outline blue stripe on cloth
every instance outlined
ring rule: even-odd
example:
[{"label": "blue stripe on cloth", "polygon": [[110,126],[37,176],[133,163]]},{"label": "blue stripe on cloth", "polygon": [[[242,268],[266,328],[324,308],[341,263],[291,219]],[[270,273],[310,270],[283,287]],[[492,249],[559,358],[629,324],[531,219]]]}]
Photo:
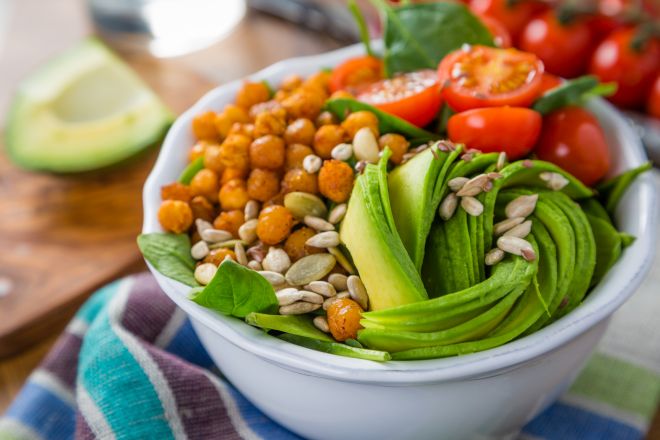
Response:
[{"label": "blue stripe on cloth", "polygon": [[112,296],[116,293],[120,286],[123,279],[120,279],[104,286],[96,291],[83,305],[76,314],[76,317],[84,321],[88,324],[90,324],[101,310],[106,306]]},{"label": "blue stripe on cloth", "polygon": [[68,403],[60,399],[56,394],[36,383],[28,382],[22,389],[5,414],[7,418],[14,419],[29,427],[45,439],[73,439],[75,428],[75,411]]},{"label": "blue stripe on cloth", "polygon": [[302,438],[291,432],[270,419],[257,408],[233,387],[230,383],[226,382],[226,386],[234,400],[239,411],[242,417],[251,430],[264,439],[273,440],[303,440]]},{"label": "blue stripe on cloth", "polygon": [[203,368],[209,369],[213,367],[213,362],[202,345],[195,332],[189,319],[187,319],[170,342],[165,348],[166,351],[187,361]]},{"label": "blue stripe on cloth", "polygon": [[605,439],[628,440],[640,440],[645,435],[638,429],[609,418],[572,406],[557,402],[550,407],[524,427],[523,432],[545,440],[600,440]]},{"label": "blue stripe on cloth", "polygon": [[[173,435],[167,421],[163,415],[164,410],[157,393],[144,371],[114,332],[110,324],[107,307],[94,321],[84,340],[80,355],[79,368],[80,373],[78,379],[103,415],[107,422],[118,437],[120,433],[128,434],[127,429],[130,429],[130,438],[143,438],[172,439]],[[84,415],[85,410],[81,408]]]}]

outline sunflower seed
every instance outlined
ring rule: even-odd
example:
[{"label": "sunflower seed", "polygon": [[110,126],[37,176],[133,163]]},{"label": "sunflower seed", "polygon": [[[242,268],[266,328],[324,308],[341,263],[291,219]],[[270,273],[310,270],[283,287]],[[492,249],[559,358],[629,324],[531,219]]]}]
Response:
[{"label": "sunflower seed", "polygon": [[234,247],[234,251],[238,263],[244,266],[247,266],[248,261],[244,246],[241,242],[237,242]]},{"label": "sunflower seed", "polygon": [[534,250],[531,244],[527,241],[521,238],[512,236],[501,236],[497,241],[497,246],[502,250],[509,253],[516,255],[523,256],[526,260],[531,261],[535,259],[536,257]]},{"label": "sunflower seed", "polygon": [[329,274],[328,281],[334,287],[336,291],[342,291],[347,290],[347,276],[342,274],[337,273]]},{"label": "sunflower seed", "polygon": [[278,301],[278,305],[283,306],[289,305],[301,300],[302,300],[303,296],[302,291],[291,287],[287,287],[289,288],[284,288],[274,293]]},{"label": "sunflower seed", "polygon": [[264,270],[257,272],[261,275],[272,285],[275,286],[283,284],[285,282],[285,278],[282,274],[275,272]]},{"label": "sunflower seed", "polygon": [[316,316],[313,320],[313,324],[320,330],[325,333],[327,333],[330,331],[328,323],[326,317],[322,316]]},{"label": "sunflower seed", "polygon": [[338,247],[331,247],[326,250],[334,256],[339,264],[344,269],[350,274],[355,274],[355,269],[350,262],[343,253]]},{"label": "sunflower seed", "polygon": [[227,241],[233,238],[231,233],[227,231],[210,228],[211,229],[205,229],[199,233],[203,240],[211,243],[215,243]]},{"label": "sunflower seed", "polygon": [[523,167],[528,168],[532,168],[534,165],[533,161],[528,159],[527,159],[522,162]]},{"label": "sunflower seed", "polygon": [[258,217],[260,206],[258,201],[254,200],[249,200],[246,204],[244,210],[244,217],[245,221],[249,221],[250,220],[255,219]]},{"label": "sunflower seed", "polygon": [[280,307],[279,312],[282,315],[298,315],[308,313],[316,310],[320,308],[322,304],[313,304],[308,302],[304,302],[296,302],[292,304],[286,306]]},{"label": "sunflower seed", "polygon": [[422,152],[429,148],[430,146],[428,143],[424,143],[410,150],[411,153],[417,154]]},{"label": "sunflower seed", "polygon": [[512,228],[504,233],[504,236],[511,236],[515,237],[524,238],[531,233],[532,223],[531,219],[526,221]]},{"label": "sunflower seed", "polygon": [[319,156],[312,154],[305,156],[302,164],[303,168],[306,172],[310,174],[314,174],[318,172],[322,165],[322,160]]},{"label": "sunflower seed", "polygon": [[359,161],[355,164],[354,168],[357,174],[362,174],[366,167],[367,163],[367,162],[362,160],[360,161]]},{"label": "sunflower seed", "polygon": [[538,175],[540,179],[546,182],[546,186],[550,189],[555,190],[553,191],[558,191],[562,189],[569,184],[569,180],[565,178],[562,174],[554,172],[542,172]]},{"label": "sunflower seed", "polygon": [[283,249],[275,247],[271,247],[265,257],[261,263],[265,270],[279,273],[283,273],[291,267],[291,261],[289,256]]},{"label": "sunflower seed", "polygon": [[325,248],[334,247],[338,246],[340,242],[339,235],[336,231],[332,231],[320,232],[313,236],[308,239],[305,243],[308,247],[309,246],[320,248]]},{"label": "sunflower seed", "polygon": [[502,235],[509,230],[519,225],[525,221],[525,217],[515,217],[513,218],[509,218],[494,224],[493,227],[493,233],[497,236]]},{"label": "sunflower seed", "polygon": [[213,225],[209,222],[203,219],[199,218],[195,220],[195,222],[197,230],[201,237],[201,233],[205,230],[209,229],[213,229]]},{"label": "sunflower seed", "polygon": [[498,263],[503,259],[504,255],[504,251],[498,248],[494,248],[489,251],[485,256],[485,264],[489,266],[492,266]]},{"label": "sunflower seed", "polygon": [[353,156],[353,148],[351,144],[346,143],[342,143],[337,145],[332,149],[331,153],[331,157],[336,160],[342,161],[346,161]]},{"label": "sunflower seed", "polygon": [[507,160],[507,155],[505,152],[501,152],[498,156],[497,162],[496,165],[496,169],[499,171],[503,169],[506,164]]},{"label": "sunflower seed", "polygon": [[194,274],[194,279],[202,285],[208,285],[214,277],[217,271],[217,267],[211,263],[205,263],[196,267]]},{"label": "sunflower seed", "polygon": [[334,231],[335,229],[333,224],[321,218],[313,216],[305,216],[303,220],[306,225],[318,231],[326,232],[327,231]]},{"label": "sunflower seed", "polygon": [[365,311],[368,307],[369,298],[365,287],[362,281],[359,277],[355,275],[348,276],[347,283],[348,289],[351,299],[355,300]]},{"label": "sunflower seed", "polygon": [[312,194],[304,192],[292,192],[285,195],[284,200],[284,206],[291,212],[293,216],[300,220],[304,218],[305,216],[310,215],[323,218],[327,213],[327,208],[323,201],[318,197]]},{"label": "sunflower seed", "polygon": [[199,260],[200,260],[207,256],[209,252],[209,248],[207,243],[205,241],[201,240],[193,245],[191,248],[191,255],[194,259]]},{"label": "sunflower seed", "polygon": [[490,172],[486,174],[490,180],[496,180],[502,178],[503,176],[501,173],[497,172]]},{"label": "sunflower seed", "polygon": [[247,243],[253,243],[257,238],[256,230],[258,222],[257,218],[253,218],[248,220],[240,226],[238,230],[238,234],[241,239]]},{"label": "sunflower seed", "polygon": [[246,253],[251,259],[256,261],[261,264],[266,255],[267,250],[263,244],[260,241],[259,243],[247,249]]},{"label": "sunflower seed", "polygon": [[313,281],[320,280],[328,274],[336,264],[336,260],[333,255],[326,253],[319,253],[306,256],[300,259],[293,264],[287,272],[285,276],[287,282],[292,285],[299,286],[307,285]]},{"label": "sunflower seed", "polygon": [[342,292],[338,292],[336,296],[328,298],[323,302],[323,306],[322,306],[324,310],[327,310],[330,306],[333,303],[337,300],[345,298],[350,297],[350,295],[348,291],[344,291]]},{"label": "sunflower seed", "polygon": [[454,214],[458,205],[458,198],[455,193],[452,192],[447,195],[440,205],[439,210],[439,214],[442,219],[446,221],[450,219]]},{"label": "sunflower seed", "polygon": [[484,209],[483,205],[480,201],[473,197],[469,196],[461,197],[461,206],[465,211],[467,213],[472,216],[478,216],[482,214]]},{"label": "sunflower seed", "polygon": [[451,190],[455,192],[461,190],[465,184],[469,181],[469,179],[465,177],[456,177],[448,181],[448,185]]},{"label": "sunflower seed", "polygon": [[487,185],[491,182],[486,174],[481,174],[474,177],[464,184],[464,186],[457,192],[457,196],[461,197],[468,196],[475,196],[479,194],[486,189]]},{"label": "sunflower seed", "polygon": [[505,214],[507,218],[522,217],[527,217],[533,213],[538,199],[538,194],[534,194],[530,195],[526,195],[520,196],[508,203],[505,209]]},{"label": "sunflower seed", "polygon": [[302,295],[302,299],[303,301],[315,304],[319,304],[319,305],[323,303],[325,299],[323,296],[317,293],[305,290],[301,290]]},{"label": "sunflower seed", "polygon": [[353,140],[353,151],[357,160],[372,163],[378,162],[379,149],[377,141],[372,131],[369,127],[361,127],[355,134]]},{"label": "sunflower seed", "polygon": [[252,260],[248,262],[247,267],[248,267],[253,270],[258,271],[262,271],[263,269],[261,263],[255,260]]},{"label": "sunflower seed", "polygon": [[328,298],[336,295],[336,290],[334,286],[330,283],[325,281],[315,281],[304,286],[305,289],[316,293]]},{"label": "sunflower seed", "polygon": [[461,154],[461,159],[466,162],[468,162],[472,161],[474,155],[471,153],[466,153],[462,155]]},{"label": "sunflower seed", "polygon": [[346,213],[347,209],[347,205],[343,202],[342,204],[336,205],[330,212],[328,216],[328,221],[333,224],[338,224],[344,217]]}]

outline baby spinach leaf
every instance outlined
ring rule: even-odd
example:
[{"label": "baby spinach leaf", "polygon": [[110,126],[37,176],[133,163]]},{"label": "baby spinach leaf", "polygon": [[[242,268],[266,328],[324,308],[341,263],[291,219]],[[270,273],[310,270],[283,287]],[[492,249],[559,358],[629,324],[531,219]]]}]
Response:
[{"label": "baby spinach leaf", "polygon": [[141,234],[137,239],[137,244],[145,259],[152,265],[162,274],[168,277],[190,286],[199,286],[194,277],[195,260],[190,255],[191,244],[187,234],[155,233],[150,234]]},{"label": "baby spinach leaf", "polygon": [[203,157],[199,157],[190,163],[188,165],[183,171],[180,176],[178,180],[180,183],[188,185],[196,174],[204,167],[203,162]]},{"label": "baby spinach leaf", "polygon": [[279,338],[291,343],[315,350],[337,355],[382,362],[388,361],[392,358],[389,353],[382,351],[360,348],[355,347],[340,343],[317,340],[290,334],[282,334]]},{"label": "baby spinach leaf", "polygon": [[652,168],[651,162],[646,162],[638,167],[627,171],[601,184],[596,188],[599,194],[599,197],[601,201],[610,215],[614,216],[614,211],[620,200],[627,189],[637,176]]},{"label": "baby spinach leaf", "polygon": [[379,121],[379,129],[381,133],[389,133],[393,132],[401,134],[407,138],[413,143],[417,142],[422,143],[431,140],[439,139],[439,135],[430,132],[415,126],[404,120],[395,116],[380,110],[368,104],[349,98],[337,98],[326,101],[325,108],[336,116],[341,120],[345,119],[348,114],[358,111],[368,111],[374,113],[377,117]]},{"label": "baby spinach leaf", "polygon": [[242,318],[253,312],[262,312],[271,313],[276,311],[278,303],[273,288],[268,281],[256,272],[241,265],[231,260],[226,260],[220,266],[211,282],[203,288],[195,289],[191,292],[191,300],[202,306],[224,314]]},{"label": "baby spinach leaf", "polygon": [[356,0],[348,0],[348,8],[351,13],[352,14],[358,28],[361,40],[364,46],[366,51],[369,56],[375,56],[370,44],[370,38],[368,28],[364,16],[362,12],[355,1]]},{"label": "baby spinach leaf", "polygon": [[247,323],[254,326],[260,327],[266,330],[274,330],[309,338],[327,341],[333,341],[333,339],[325,333],[315,327],[310,316],[302,315],[275,315],[259,313],[250,313],[245,318]]},{"label": "baby spinach leaf", "polygon": [[384,59],[385,69],[388,76],[401,72],[408,72],[427,68],[435,70],[440,60],[450,52],[459,48],[464,44],[494,46],[493,37],[480,20],[476,17],[462,4],[450,2],[439,2],[412,4],[393,8],[383,0],[372,0],[375,5],[385,13],[384,44],[385,48]]},{"label": "baby spinach leaf", "polygon": [[599,96],[609,96],[616,92],[616,83],[599,83],[598,78],[592,75],[588,75],[566,81],[561,85],[548,91],[534,102],[532,108],[542,114],[546,115],[554,111],[570,105],[583,105],[588,99]]}]

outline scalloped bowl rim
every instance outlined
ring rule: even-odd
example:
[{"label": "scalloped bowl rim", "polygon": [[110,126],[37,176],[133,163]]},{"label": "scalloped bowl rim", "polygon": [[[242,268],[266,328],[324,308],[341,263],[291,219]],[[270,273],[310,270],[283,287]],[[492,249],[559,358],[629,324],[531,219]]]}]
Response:
[{"label": "scalloped bowl rim", "polygon": [[[188,287],[164,276],[148,265],[167,295],[196,322],[209,328],[232,344],[269,362],[299,373],[337,380],[393,386],[402,386],[496,375],[548,354],[562,345],[575,338],[611,315],[637,288],[650,268],[654,253],[657,195],[652,176],[647,173],[639,177],[628,191],[617,209],[617,219],[623,220],[625,230],[635,233],[638,238],[623,254],[621,258],[580,306],[556,322],[530,335],[489,350],[465,355],[431,360],[375,362],[332,355],[316,351],[285,342],[247,324],[241,320],[217,314],[198,305],[187,299]],[[190,123],[194,115],[209,109],[218,110],[232,99],[244,78],[213,88],[176,120],[167,134],[156,163],[145,184],[143,192],[144,208],[143,233],[161,231],[156,214],[160,199],[159,186],[173,181],[185,165],[186,152],[192,141]],[[603,127],[608,138],[624,144],[623,148],[613,150],[613,162],[621,168],[620,159],[624,159],[628,168],[641,164],[646,158],[639,140],[628,124],[609,103],[599,99],[591,102],[588,107],[604,122]],[[361,45],[355,45],[323,54],[280,61],[248,77],[252,80],[280,80],[287,74],[309,74],[321,67],[334,65],[345,58],[363,53]],[[625,214],[631,210],[638,210],[640,215]],[[615,164],[613,172],[621,172]]]}]

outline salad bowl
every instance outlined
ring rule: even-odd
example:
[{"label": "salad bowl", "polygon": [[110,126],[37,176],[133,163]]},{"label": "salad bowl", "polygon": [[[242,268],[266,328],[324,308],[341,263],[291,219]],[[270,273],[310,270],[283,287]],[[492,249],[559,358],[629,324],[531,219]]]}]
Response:
[{"label": "salad bowl", "polygon": [[[165,292],[189,317],[204,346],[222,372],[242,393],[268,416],[290,430],[306,438],[319,439],[475,439],[515,437],[522,426],[555,400],[573,381],[600,339],[612,314],[637,288],[651,265],[657,225],[657,193],[650,175],[642,175],[630,187],[617,208],[616,219],[619,229],[638,237],[579,307],[554,323],[530,335],[496,348],[472,354],[435,360],[375,362],[326,354],[285,342],[234,318],[221,315],[198,305],[188,299],[189,287],[162,275],[150,265],[150,269]],[[215,88],[175,121],[165,140],[157,162],[144,187],[144,233],[161,232],[157,216],[161,186],[175,180],[186,165],[188,149],[195,141],[190,127],[193,116],[207,110],[219,111],[230,102],[242,84],[240,80]],[[638,138],[622,117],[605,101],[596,98],[587,107],[601,122],[613,159],[612,175],[642,164],[646,159]],[[357,45],[321,55],[282,61],[251,76],[250,80],[266,80],[276,84],[289,74],[310,75],[322,67],[331,67],[351,56],[362,54],[362,46]]]}]

